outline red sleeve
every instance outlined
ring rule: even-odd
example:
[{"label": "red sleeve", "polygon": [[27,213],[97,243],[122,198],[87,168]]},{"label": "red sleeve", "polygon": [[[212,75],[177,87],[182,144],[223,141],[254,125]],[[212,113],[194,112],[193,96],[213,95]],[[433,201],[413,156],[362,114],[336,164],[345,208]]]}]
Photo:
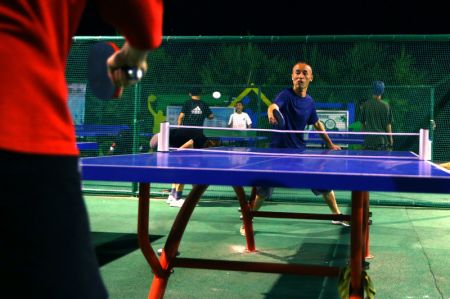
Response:
[{"label": "red sleeve", "polygon": [[100,12],[105,20],[117,29],[133,47],[143,50],[153,49],[159,46],[162,40],[163,12],[163,0],[96,0]]}]

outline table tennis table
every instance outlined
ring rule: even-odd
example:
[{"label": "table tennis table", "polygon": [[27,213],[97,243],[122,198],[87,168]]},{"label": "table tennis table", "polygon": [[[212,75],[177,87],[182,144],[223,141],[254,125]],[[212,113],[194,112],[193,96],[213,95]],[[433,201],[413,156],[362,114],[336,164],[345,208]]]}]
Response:
[{"label": "table tennis table", "polygon": [[[350,145],[362,145],[364,142],[364,136],[359,135],[339,134],[335,134],[331,135],[331,133],[329,136],[333,143],[342,146],[346,147]],[[308,146],[311,146],[311,144],[325,148],[326,144],[324,140],[317,134],[313,134],[307,138],[305,138],[305,141]]]},{"label": "table tennis table", "polygon": [[77,138],[96,137],[117,137],[122,133],[131,129],[128,125],[112,125],[90,124],[84,124],[82,125],[75,125],[75,129]]},{"label": "table tennis table", "polygon": [[265,136],[217,136],[209,137],[211,136],[206,136],[208,139],[215,140],[219,141],[221,145],[228,146],[257,146],[258,142],[260,142],[268,140],[269,139]]},{"label": "table tennis table", "polygon": [[[249,251],[256,251],[252,222],[252,217],[267,217],[336,220],[351,220],[350,252],[349,263],[351,271],[351,298],[363,298],[364,294],[362,277],[365,258],[369,256],[369,191],[433,193],[450,193],[450,172],[428,161],[419,160],[416,154],[409,152],[394,152],[358,151],[347,150],[335,151],[316,149],[297,150],[293,149],[276,149],[228,148],[215,148],[201,151],[183,150],[130,155],[82,158],[82,179],[89,180],[126,181],[139,183],[138,237],[141,250],[152,270],[154,277],[149,293],[149,298],[163,298],[172,269],[178,267],[308,275],[338,276],[340,271],[339,267],[327,267],[319,265],[306,265],[214,260],[178,257],[177,251],[190,217],[200,198],[209,185],[222,185],[233,186],[240,204],[246,233],[246,244]],[[343,215],[250,211],[242,186],[268,186],[290,188],[305,188],[347,190],[351,190],[351,215]],[[151,182],[160,183],[177,183],[193,184],[193,189],[187,197],[174,222],[160,257],[156,255],[149,241],[148,225],[149,221],[149,198]]]},{"label": "table tennis table", "polygon": [[[263,136],[230,136],[210,135],[206,135],[206,138],[217,141],[220,144],[224,146],[257,146],[259,141],[260,142],[267,141],[269,137]],[[154,133],[140,133],[140,136],[148,138],[149,140],[153,137]]]},{"label": "table tennis table", "polygon": [[77,142],[77,148],[81,151],[97,151],[99,150],[99,146],[97,142]]}]

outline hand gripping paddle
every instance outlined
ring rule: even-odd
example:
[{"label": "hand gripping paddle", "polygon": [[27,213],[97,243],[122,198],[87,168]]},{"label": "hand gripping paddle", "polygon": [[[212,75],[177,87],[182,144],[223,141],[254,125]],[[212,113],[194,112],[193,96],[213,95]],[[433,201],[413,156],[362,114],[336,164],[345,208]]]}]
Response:
[{"label": "hand gripping paddle", "polygon": [[[114,53],[120,49],[112,42],[98,42],[91,47],[88,58],[88,68],[87,72],[88,78],[88,85],[93,94],[99,99],[106,100],[117,98],[122,94],[122,87],[115,86],[108,75],[107,59]],[[142,78],[143,74],[142,70],[138,68],[122,67],[122,69],[127,75],[129,79],[138,81]]]},{"label": "hand gripping paddle", "polygon": [[283,129],[285,126],[285,121],[283,116],[279,110],[275,109],[273,111],[273,115],[276,120],[277,124],[274,124],[275,127],[279,129]]}]

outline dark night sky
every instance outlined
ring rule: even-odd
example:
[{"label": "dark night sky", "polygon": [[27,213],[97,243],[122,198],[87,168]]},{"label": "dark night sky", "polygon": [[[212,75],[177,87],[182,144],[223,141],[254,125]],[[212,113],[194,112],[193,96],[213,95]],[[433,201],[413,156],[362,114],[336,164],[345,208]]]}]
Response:
[{"label": "dark night sky", "polygon": [[[444,1],[435,1],[440,2],[439,6],[432,1],[421,1],[420,5],[412,4],[412,1],[386,0],[375,1],[359,0],[340,1],[276,0],[273,5],[263,4],[268,1],[244,0],[191,0],[173,0],[165,2],[164,28],[163,35],[277,35],[331,35],[354,34],[441,34],[450,33],[450,27],[448,19],[448,10],[444,8]],[[98,15],[93,5],[89,4],[79,29],[77,35],[115,35],[115,30],[102,21]]]}]

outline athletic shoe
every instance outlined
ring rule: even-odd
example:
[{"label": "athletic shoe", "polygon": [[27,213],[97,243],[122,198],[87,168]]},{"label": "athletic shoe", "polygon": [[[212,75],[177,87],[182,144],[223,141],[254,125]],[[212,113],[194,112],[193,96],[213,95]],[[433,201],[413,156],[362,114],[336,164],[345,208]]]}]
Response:
[{"label": "athletic shoe", "polygon": [[341,221],[333,220],[331,221],[333,225],[341,225],[345,227],[350,227],[350,223],[347,221]]},{"label": "athletic shoe", "polygon": [[169,193],[168,199],[167,197],[166,203],[170,204],[171,202],[176,200],[176,198],[170,194]]},{"label": "athletic shoe", "polygon": [[240,233],[242,236],[246,236],[246,232],[243,224],[240,228]]},{"label": "athletic shoe", "polygon": [[185,199],[174,199],[176,200],[172,200],[170,203],[170,207],[182,207],[182,206],[184,203]]}]

